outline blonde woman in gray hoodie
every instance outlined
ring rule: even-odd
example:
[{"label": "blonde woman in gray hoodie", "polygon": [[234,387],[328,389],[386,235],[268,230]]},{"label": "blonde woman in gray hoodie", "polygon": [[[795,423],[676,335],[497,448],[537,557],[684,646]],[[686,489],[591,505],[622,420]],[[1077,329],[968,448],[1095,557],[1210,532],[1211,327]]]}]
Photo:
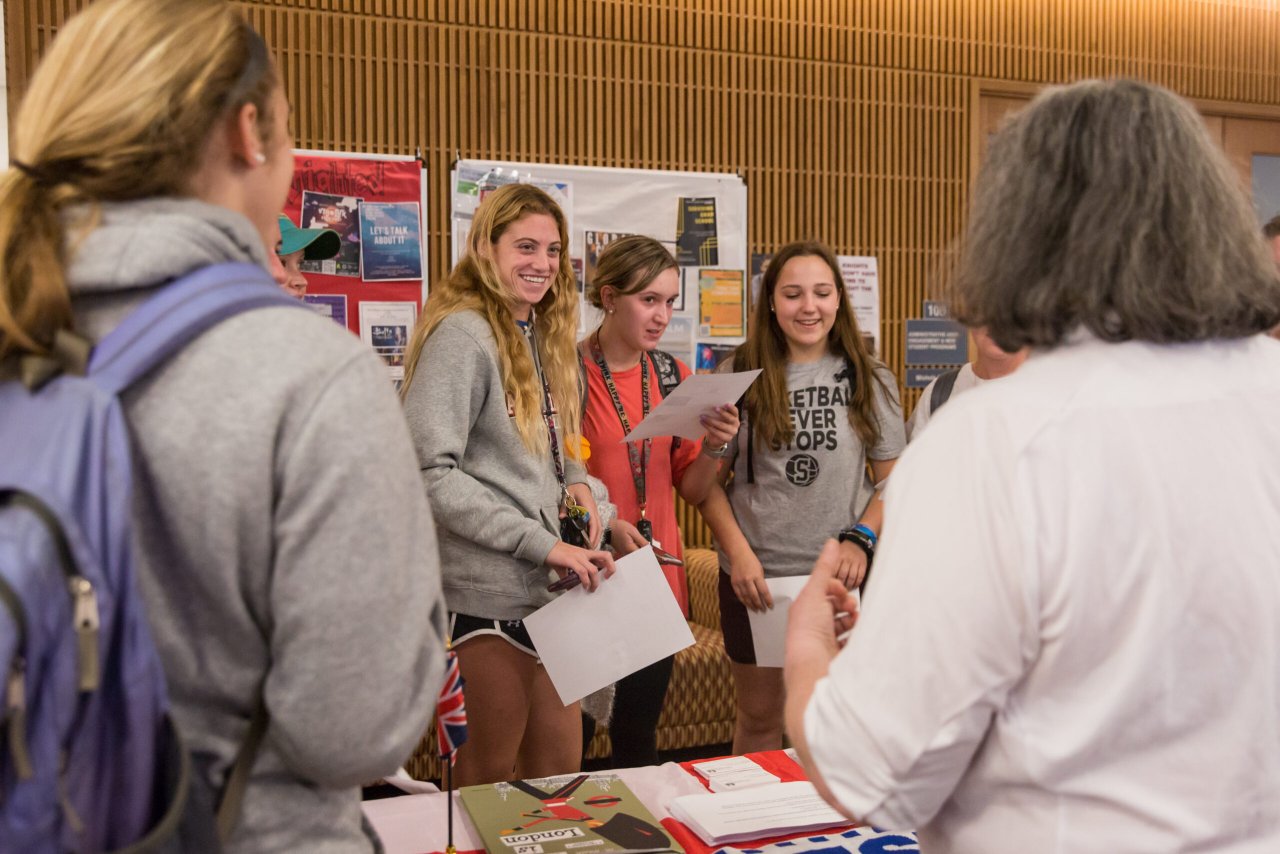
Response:
[{"label": "blonde woman in gray hoodie", "polygon": [[550,196],[532,185],[511,184],[494,191],[478,207],[464,258],[432,292],[411,340],[402,395],[425,486],[437,520],[451,638],[467,688],[468,740],[459,751],[454,777],[459,786],[577,771],[581,757],[579,703],[563,706],[524,627],[522,619],[555,597],[548,583],[573,576],[590,591],[614,570],[611,554],[584,546],[600,542],[600,524],[578,451],[581,411],[575,336],[578,316],[576,284],[566,251],[568,241],[565,217]]}]

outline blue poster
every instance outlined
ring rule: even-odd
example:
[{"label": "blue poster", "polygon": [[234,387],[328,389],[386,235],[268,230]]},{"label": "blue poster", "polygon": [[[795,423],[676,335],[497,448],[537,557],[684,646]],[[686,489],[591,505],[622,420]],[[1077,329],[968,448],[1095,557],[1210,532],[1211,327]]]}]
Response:
[{"label": "blue poster", "polygon": [[961,325],[950,320],[934,319],[906,319],[906,356],[905,361],[907,365],[964,365],[968,360],[968,349],[967,330]]},{"label": "blue poster", "polygon": [[346,315],[347,299],[345,295],[325,294],[313,294],[309,293],[304,296],[305,303],[318,313],[331,319],[343,328],[347,328],[347,319]]},{"label": "blue poster", "polygon": [[415,202],[384,203],[378,202],[365,202],[360,205],[361,238],[360,242],[362,278],[366,281],[401,281],[422,279],[422,251],[419,204]]}]

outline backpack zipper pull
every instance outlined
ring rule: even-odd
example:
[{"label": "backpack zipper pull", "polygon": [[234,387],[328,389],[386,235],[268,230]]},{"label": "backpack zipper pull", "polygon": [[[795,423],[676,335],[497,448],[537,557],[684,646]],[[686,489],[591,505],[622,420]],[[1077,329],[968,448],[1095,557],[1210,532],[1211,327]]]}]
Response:
[{"label": "backpack zipper pull", "polygon": [[6,687],[6,700],[9,752],[19,780],[31,779],[34,771],[26,745],[26,706],[25,659],[21,656],[15,656],[9,671]]},{"label": "backpack zipper pull", "polygon": [[70,579],[69,584],[73,599],[74,625],[78,640],[79,666],[79,691],[88,692],[96,690],[100,683],[100,670],[98,658],[98,638],[100,622],[96,594],[91,583],[84,576],[76,575]]}]

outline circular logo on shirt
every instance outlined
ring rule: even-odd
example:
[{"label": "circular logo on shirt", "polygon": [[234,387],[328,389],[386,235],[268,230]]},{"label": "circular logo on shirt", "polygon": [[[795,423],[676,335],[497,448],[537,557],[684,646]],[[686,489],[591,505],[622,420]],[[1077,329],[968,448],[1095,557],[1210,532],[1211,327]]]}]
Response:
[{"label": "circular logo on shirt", "polygon": [[792,457],[787,461],[785,469],[787,479],[795,486],[807,486],[815,481],[819,472],[819,465],[817,459],[811,455],[802,453]]}]

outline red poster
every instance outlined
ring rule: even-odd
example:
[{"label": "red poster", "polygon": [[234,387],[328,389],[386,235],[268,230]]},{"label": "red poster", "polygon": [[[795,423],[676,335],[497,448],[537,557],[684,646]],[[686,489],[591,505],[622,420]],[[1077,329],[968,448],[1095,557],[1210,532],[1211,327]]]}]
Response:
[{"label": "red poster", "polygon": [[[345,324],[354,334],[361,335],[361,303],[411,303],[420,311],[423,295],[423,280],[366,280],[362,274],[360,205],[367,202],[420,204],[423,200],[422,168],[417,160],[383,159],[349,156],[336,153],[295,152],[295,171],[283,213],[301,228],[328,227],[338,232],[343,241],[343,249],[333,261],[305,262],[303,269],[308,281],[308,302],[345,297]],[[419,270],[426,275],[426,259],[421,237],[426,234],[425,224],[419,221],[414,238],[420,246]]]}]

